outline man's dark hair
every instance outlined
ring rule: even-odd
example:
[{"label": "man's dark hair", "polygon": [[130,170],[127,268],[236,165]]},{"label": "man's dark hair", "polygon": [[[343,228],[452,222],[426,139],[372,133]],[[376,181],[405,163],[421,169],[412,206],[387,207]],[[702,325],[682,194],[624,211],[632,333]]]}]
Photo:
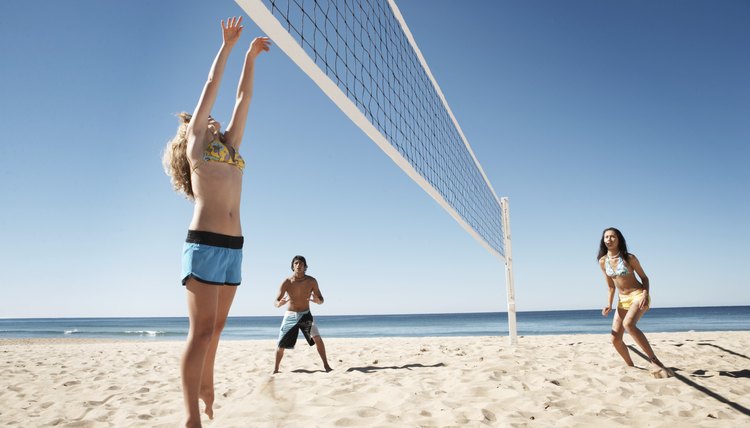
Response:
[{"label": "man's dark hair", "polygon": [[306,261],[305,257],[304,257],[300,255],[295,255],[291,262],[291,269],[294,270],[294,265],[295,261],[300,261],[304,264],[305,268],[305,271],[308,267],[308,265]]}]

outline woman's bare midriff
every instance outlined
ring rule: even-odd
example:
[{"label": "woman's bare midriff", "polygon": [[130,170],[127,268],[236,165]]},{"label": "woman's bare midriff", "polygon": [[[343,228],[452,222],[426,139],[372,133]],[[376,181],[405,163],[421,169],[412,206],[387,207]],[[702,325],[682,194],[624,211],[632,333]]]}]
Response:
[{"label": "woman's bare midriff", "polygon": [[240,219],[240,199],[242,184],[242,173],[234,166],[223,164],[213,164],[208,163],[200,166],[193,176],[193,189],[195,196],[195,203],[193,216],[189,229],[218,233],[231,236],[242,236],[242,231]]},{"label": "woman's bare midriff", "polygon": [[628,295],[636,291],[642,290],[644,288],[642,284],[638,281],[632,273],[624,277],[614,279],[617,289],[619,294]]}]

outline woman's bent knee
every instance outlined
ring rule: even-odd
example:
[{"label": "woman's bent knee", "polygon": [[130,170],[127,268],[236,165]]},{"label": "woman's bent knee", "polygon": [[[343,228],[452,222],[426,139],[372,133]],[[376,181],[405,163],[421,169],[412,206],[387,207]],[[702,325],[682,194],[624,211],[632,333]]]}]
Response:
[{"label": "woman's bent knee", "polygon": [[637,332],[639,331],[635,323],[624,323],[623,326],[626,332],[630,335],[631,335],[635,332]]},{"label": "woman's bent knee", "polygon": [[613,345],[617,345],[618,344],[623,343],[623,339],[621,335],[617,336],[618,335],[612,335],[611,338],[611,342]]}]

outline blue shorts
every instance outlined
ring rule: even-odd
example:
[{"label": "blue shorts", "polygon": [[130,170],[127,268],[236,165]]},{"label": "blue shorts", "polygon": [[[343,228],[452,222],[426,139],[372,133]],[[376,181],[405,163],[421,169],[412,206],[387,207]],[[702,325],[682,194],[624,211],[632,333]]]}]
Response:
[{"label": "blue shorts", "polygon": [[182,282],[184,286],[191,277],[200,282],[213,285],[225,285],[236,286],[241,283],[242,248],[244,241],[243,237],[236,237],[209,232],[189,230],[187,238],[183,247],[182,262]]}]

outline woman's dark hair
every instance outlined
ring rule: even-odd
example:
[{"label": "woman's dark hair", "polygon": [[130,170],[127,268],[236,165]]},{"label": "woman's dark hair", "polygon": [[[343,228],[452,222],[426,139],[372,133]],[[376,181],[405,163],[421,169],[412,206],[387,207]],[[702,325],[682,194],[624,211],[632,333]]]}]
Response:
[{"label": "woman's dark hair", "polygon": [[606,246],[603,241],[604,235],[607,231],[613,231],[616,235],[618,239],[618,250],[622,259],[627,262],[630,254],[628,253],[626,241],[623,235],[618,229],[613,227],[610,227],[605,229],[602,233],[599,243],[599,250],[597,258],[597,261],[601,259],[608,251]]},{"label": "woman's dark hair", "polygon": [[305,271],[308,267],[308,265],[306,261],[305,257],[304,257],[300,255],[295,255],[291,262],[291,269],[294,270],[294,265],[295,261],[300,261],[304,264],[305,268]]}]

